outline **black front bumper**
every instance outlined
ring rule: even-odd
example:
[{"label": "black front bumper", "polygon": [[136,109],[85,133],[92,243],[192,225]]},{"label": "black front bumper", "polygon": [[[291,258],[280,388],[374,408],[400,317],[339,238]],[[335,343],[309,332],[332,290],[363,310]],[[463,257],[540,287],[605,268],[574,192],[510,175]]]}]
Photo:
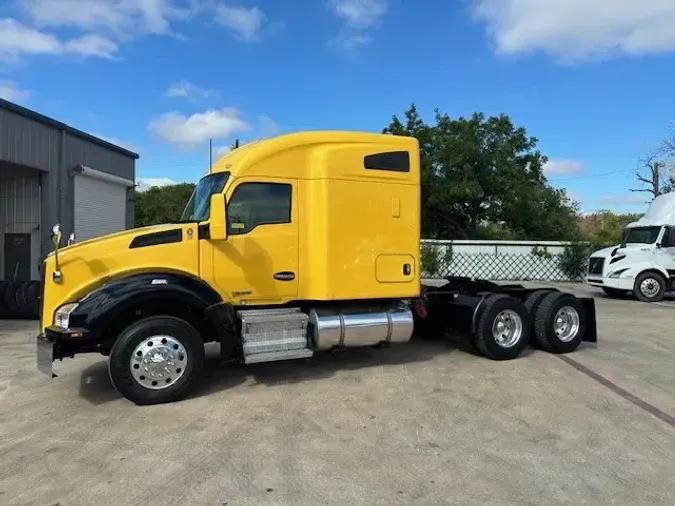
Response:
[{"label": "black front bumper", "polygon": [[50,377],[56,377],[53,373],[52,363],[56,360],[62,360],[65,358],[73,358],[77,353],[100,352],[100,343],[96,336],[86,330],[80,329],[64,329],[60,327],[51,326],[46,328],[44,333],[40,333],[36,338],[37,354],[37,367],[39,371]]}]

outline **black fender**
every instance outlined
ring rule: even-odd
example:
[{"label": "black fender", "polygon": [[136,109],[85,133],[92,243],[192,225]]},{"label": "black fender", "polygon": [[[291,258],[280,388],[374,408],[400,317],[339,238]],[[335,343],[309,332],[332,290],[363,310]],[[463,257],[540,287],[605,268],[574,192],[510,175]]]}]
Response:
[{"label": "black fender", "polygon": [[113,323],[115,319],[132,304],[136,304],[155,299],[173,299],[187,304],[206,315],[214,325],[218,332],[220,341],[225,342],[225,334],[227,334],[230,311],[220,295],[215,290],[202,280],[186,274],[156,272],[131,275],[115,279],[94,290],[82,299],[70,316],[71,327],[86,329],[91,336],[98,336]]}]

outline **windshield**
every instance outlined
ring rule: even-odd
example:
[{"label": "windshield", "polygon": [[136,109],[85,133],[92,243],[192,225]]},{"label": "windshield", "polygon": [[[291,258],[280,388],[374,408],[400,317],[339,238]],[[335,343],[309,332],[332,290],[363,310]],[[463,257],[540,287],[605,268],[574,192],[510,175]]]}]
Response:
[{"label": "windshield", "polygon": [[222,172],[206,176],[200,180],[189,200],[181,217],[181,222],[199,222],[208,219],[210,214],[210,199],[211,195],[222,192],[226,182],[230,174],[229,172]]},{"label": "windshield", "polygon": [[625,229],[621,246],[625,246],[627,244],[655,244],[661,229],[660,225],[656,227],[638,227]]}]

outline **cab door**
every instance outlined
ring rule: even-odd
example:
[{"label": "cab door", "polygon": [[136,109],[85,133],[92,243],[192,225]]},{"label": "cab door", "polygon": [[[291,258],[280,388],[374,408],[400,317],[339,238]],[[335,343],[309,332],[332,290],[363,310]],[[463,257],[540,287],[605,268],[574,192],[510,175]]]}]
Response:
[{"label": "cab door", "polygon": [[228,240],[213,242],[213,275],[220,292],[230,298],[234,304],[258,305],[283,303],[296,298],[298,291],[298,250],[299,234],[297,200],[297,180],[261,178],[238,178],[231,188],[226,203]]},{"label": "cab door", "polygon": [[660,244],[660,248],[657,249],[657,254],[658,262],[667,270],[671,277],[675,277],[675,226],[666,226],[664,229]]}]

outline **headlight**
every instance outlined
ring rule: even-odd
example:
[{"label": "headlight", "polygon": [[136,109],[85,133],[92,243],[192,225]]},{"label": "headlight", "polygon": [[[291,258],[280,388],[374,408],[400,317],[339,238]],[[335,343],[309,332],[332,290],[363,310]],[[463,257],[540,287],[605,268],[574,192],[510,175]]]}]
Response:
[{"label": "headlight", "polygon": [[53,321],[53,325],[66,329],[69,328],[69,319],[70,315],[77,307],[79,303],[69,303],[61,306],[55,311]]}]

